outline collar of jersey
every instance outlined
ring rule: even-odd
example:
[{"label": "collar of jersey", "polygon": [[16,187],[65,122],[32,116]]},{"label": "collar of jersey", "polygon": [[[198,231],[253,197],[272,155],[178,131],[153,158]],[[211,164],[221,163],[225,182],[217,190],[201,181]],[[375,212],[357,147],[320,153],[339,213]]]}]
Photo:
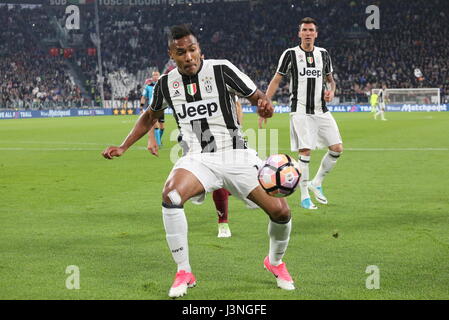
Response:
[{"label": "collar of jersey", "polygon": [[313,46],[313,50],[309,51],[305,51],[301,46],[300,44],[299,47],[302,51],[306,53],[310,53],[314,52],[315,49],[315,45]]},{"label": "collar of jersey", "polygon": [[182,73],[179,69],[180,68],[177,68],[178,72],[181,76],[192,77],[193,77],[199,74],[202,69],[204,63],[204,59],[201,59],[201,61],[200,68],[199,68],[197,73],[194,75],[190,76]]}]

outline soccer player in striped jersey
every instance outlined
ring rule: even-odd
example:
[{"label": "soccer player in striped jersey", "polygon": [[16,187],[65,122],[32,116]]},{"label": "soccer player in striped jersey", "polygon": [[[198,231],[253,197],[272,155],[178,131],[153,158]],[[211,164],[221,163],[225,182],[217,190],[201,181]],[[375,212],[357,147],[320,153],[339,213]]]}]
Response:
[{"label": "soccer player in striped jersey", "polygon": [[[212,198],[214,202],[215,207],[218,218],[218,231],[217,238],[228,238],[232,236],[232,233],[229,224],[229,211],[228,207],[230,192],[224,188],[213,191]],[[240,127],[243,123],[243,111],[237,95],[231,95],[235,101],[237,122]],[[148,149],[153,155],[158,156],[158,144],[156,140],[155,135],[151,134],[151,130],[150,129],[148,144]],[[254,209],[260,208],[254,203],[247,198],[243,200],[246,204],[247,208]],[[202,59],[204,59],[204,55],[202,55]]]},{"label": "soccer player in striped jersey", "polygon": [[[326,106],[326,102],[332,101],[335,93],[336,85],[332,75],[333,70],[330,56],[326,49],[314,46],[318,34],[316,20],[308,17],[300,20],[298,36],[301,41],[298,46],[285,50],[280,58],[277,70],[267,89],[267,98],[271,100],[284,76],[290,75],[290,101],[291,105],[290,124],[291,150],[299,153],[299,163],[302,174],[300,183],[301,197],[300,205],[307,209],[318,209],[310,199],[309,190],[313,192],[317,201],[326,205],[328,201],[324,195],[322,185],[324,177],[335,165],[343,150],[342,141],[337,124]],[[311,157],[311,151],[318,147],[328,147],[328,151],[323,158],[319,169],[313,180],[309,182],[309,164]]]},{"label": "soccer player in striped jersey", "polygon": [[379,90],[378,97],[378,106],[377,111],[374,116],[374,119],[377,120],[377,118],[380,114],[381,120],[385,121],[388,119],[386,119],[384,114],[385,110],[385,104],[386,100],[385,91],[386,87],[384,86]]},{"label": "soccer player in striped jersey", "polygon": [[199,202],[204,199],[205,194],[224,187],[237,197],[252,200],[268,214],[269,251],[263,262],[264,267],[276,277],[277,285],[284,290],[294,290],[294,283],[282,259],[288,246],[291,230],[291,212],[285,199],[270,197],[259,184],[257,178],[257,166],[262,163],[255,150],[248,148],[237,123],[235,107],[231,94],[236,94],[247,99],[258,108],[258,115],[266,118],[271,117],[274,109],[271,103],[261,91],[257,89],[253,81],[227,60],[202,60],[199,42],[193,31],[186,25],[172,27],[168,43],[170,57],[176,62],[177,68],[160,78],[154,89],[154,97],[150,106],[139,118],[134,127],[119,147],[112,146],[105,149],[102,154],[107,160],[120,156],[149,131],[166,108],[171,107],[180,131],[179,143],[185,153],[175,164],[165,184],[162,196],[162,213],[167,242],[177,269],[175,279],[169,291],[169,296],[174,298],[182,296],[187,293],[187,289],[196,285],[196,280],[190,267],[189,255],[187,219],[184,211],[184,203],[189,199]]}]

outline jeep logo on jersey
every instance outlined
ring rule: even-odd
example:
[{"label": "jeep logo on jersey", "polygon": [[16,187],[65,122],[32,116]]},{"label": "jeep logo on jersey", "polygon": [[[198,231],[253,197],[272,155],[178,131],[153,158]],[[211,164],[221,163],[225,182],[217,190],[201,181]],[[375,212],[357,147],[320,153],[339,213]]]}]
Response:
[{"label": "jeep logo on jersey", "polygon": [[218,114],[219,110],[219,106],[217,102],[213,100],[204,100],[181,105],[175,106],[176,113],[180,121],[185,119],[189,121],[213,116]]},{"label": "jeep logo on jersey", "polygon": [[320,69],[314,68],[303,68],[299,73],[300,76],[304,76],[308,78],[318,78],[322,76],[322,72]]}]

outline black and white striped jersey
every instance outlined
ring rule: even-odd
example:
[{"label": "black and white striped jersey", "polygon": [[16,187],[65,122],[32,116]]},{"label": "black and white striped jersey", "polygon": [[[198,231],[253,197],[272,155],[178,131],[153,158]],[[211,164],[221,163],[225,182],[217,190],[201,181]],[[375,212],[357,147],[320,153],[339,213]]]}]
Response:
[{"label": "black and white striped jersey", "polygon": [[380,91],[379,89],[378,96],[378,103],[384,103],[385,101],[384,97],[384,93],[382,89]]},{"label": "black and white striped jersey", "polygon": [[237,118],[234,94],[243,97],[249,97],[255,92],[257,88],[253,81],[227,60],[203,60],[199,72],[193,76],[182,75],[177,68],[162,76],[158,81],[154,89],[153,100],[150,108],[155,111],[171,107],[180,132],[178,140],[185,154],[190,153],[219,152],[235,149],[247,149],[246,142],[243,138]]},{"label": "black and white striped jersey", "polygon": [[303,50],[300,46],[297,46],[284,51],[280,58],[277,71],[280,75],[290,75],[290,94],[291,112],[296,112],[306,114],[320,114],[328,111],[324,97],[324,91],[326,88],[326,82],[325,77],[334,71],[333,70],[330,56],[326,49],[318,47],[314,47],[313,51],[308,52]]}]

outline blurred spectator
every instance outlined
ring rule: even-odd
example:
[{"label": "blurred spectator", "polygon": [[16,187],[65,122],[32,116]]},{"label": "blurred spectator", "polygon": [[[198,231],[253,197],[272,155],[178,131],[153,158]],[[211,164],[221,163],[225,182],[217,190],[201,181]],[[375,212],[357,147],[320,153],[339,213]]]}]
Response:
[{"label": "blurred spectator", "polygon": [[[111,99],[112,89],[107,74],[121,70],[127,74],[136,75],[140,69],[156,66],[161,71],[168,60],[166,44],[166,32],[171,25],[182,23],[191,23],[196,31],[206,58],[211,59],[227,58],[256,81],[260,89],[265,90],[275,72],[280,55],[286,48],[298,45],[298,22],[305,16],[315,17],[319,25],[317,45],[328,49],[333,60],[334,74],[337,84],[337,95],[341,102],[353,103],[358,102],[366,103],[371,89],[378,88],[383,84],[390,88],[441,87],[442,97],[449,96],[449,32],[446,0],[376,0],[375,4],[381,9],[380,30],[367,30],[364,23],[368,16],[365,12],[367,6],[373,4],[371,0],[344,1],[324,0],[265,0],[261,1],[223,2],[209,4],[142,6],[102,6],[99,12],[103,67],[105,99]],[[47,37],[53,32],[48,23],[50,16],[64,17],[64,6],[55,6],[46,10],[36,9],[36,15],[31,14],[31,9],[16,9],[9,12],[0,6],[0,23],[7,28],[0,29],[0,74],[2,81],[0,104],[33,100],[32,88],[38,87],[40,92],[45,93],[44,101],[62,101],[79,99],[79,89],[75,91],[67,81],[63,58],[48,58],[46,53],[40,53],[30,34],[40,39]],[[95,29],[93,6],[80,6],[83,24],[77,35],[82,38],[70,61],[77,64],[86,78],[85,88],[94,98],[99,96],[97,55],[88,55],[88,48],[94,47]],[[275,97],[278,103],[288,103],[288,83],[284,82]],[[421,69],[422,78],[414,77],[415,68]],[[128,91],[116,99],[130,98]]]}]

